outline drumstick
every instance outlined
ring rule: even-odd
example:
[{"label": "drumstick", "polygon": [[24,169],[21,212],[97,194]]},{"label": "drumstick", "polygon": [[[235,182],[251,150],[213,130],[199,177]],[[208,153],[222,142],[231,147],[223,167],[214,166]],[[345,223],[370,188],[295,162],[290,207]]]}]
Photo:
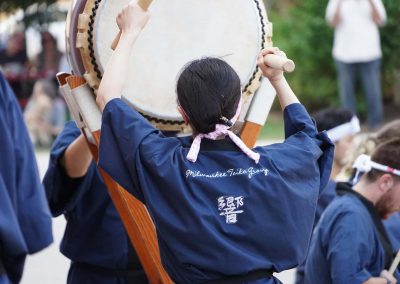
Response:
[{"label": "drumstick", "polygon": [[[137,3],[144,11],[148,10],[149,7],[152,1],[153,0],[138,0],[138,3]],[[115,38],[114,39],[111,45],[111,49],[114,50],[117,46],[121,36],[121,31],[119,31],[119,32]]]},{"label": "drumstick", "polygon": [[389,273],[393,275],[400,262],[400,248],[398,252],[399,253],[397,253],[395,258],[392,263],[389,269]]},{"label": "drumstick", "polygon": [[273,68],[282,70],[289,73],[293,72],[295,68],[295,64],[292,60],[273,54],[266,54],[268,55],[264,56],[264,62],[269,66]]}]

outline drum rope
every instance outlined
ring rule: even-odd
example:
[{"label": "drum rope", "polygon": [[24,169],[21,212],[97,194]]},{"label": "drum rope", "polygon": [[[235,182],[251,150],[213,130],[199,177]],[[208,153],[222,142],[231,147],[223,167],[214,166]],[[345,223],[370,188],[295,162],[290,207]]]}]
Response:
[{"label": "drum rope", "polygon": [[[100,81],[102,79],[102,75],[98,65],[96,61],[94,53],[93,38],[94,25],[96,14],[102,0],[96,0],[92,9],[92,12],[90,16],[90,20],[88,26],[89,26],[88,31],[88,46],[90,59],[97,77]],[[173,125],[184,125],[184,121],[177,121],[160,119],[143,114],[143,113],[139,112],[140,114],[148,120],[155,123],[159,123]]]},{"label": "drum rope", "polygon": [[[94,70],[98,79],[100,80],[102,79],[102,75],[98,65],[94,54],[93,37],[94,25],[96,14],[102,0],[96,0],[92,9],[92,12],[90,16],[90,20],[88,24],[89,28],[88,29],[88,46],[90,59]],[[258,0],[253,0],[256,6],[260,18],[262,37],[261,46],[260,50],[264,49],[265,45],[264,39],[266,34],[265,27],[264,18],[262,9]],[[183,121],[166,120],[157,118],[144,114],[139,111],[140,114],[148,120],[152,122],[157,123],[173,125],[184,125]],[[243,93],[246,93],[247,89],[252,83],[255,79],[259,71],[259,67],[257,66],[250,79],[244,88]]]},{"label": "drum rope", "polygon": [[[262,38],[263,39],[264,39],[266,34],[265,27],[264,18],[260,4],[258,0],[254,0],[255,3],[259,14],[261,24]],[[259,71],[259,67],[257,66],[252,76],[244,88],[243,93],[245,93],[247,92],[247,88],[251,85],[257,75],[257,74]],[[261,48],[260,50],[264,49],[265,47],[265,42],[266,41],[262,40]],[[259,79],[260,82],[261,78],[261,76]]]},{"label": "drum rope", "polygon": [[93,33],[94,27],[93,29],[95,19],[99,5],[101,1],[102,0],[96,0],[92,9],[92,12],[90,16],[89,26],[88,33],[88,44],[90,59],[97,77],[100,81],[102,78],[102,76],[97,63],[95,59],[94,53],[93,40]]}]

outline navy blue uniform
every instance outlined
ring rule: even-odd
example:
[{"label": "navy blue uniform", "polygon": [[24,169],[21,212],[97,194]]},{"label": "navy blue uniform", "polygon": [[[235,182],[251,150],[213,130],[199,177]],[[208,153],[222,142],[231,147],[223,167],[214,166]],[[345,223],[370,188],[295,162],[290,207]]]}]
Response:
[{"label": "navy blue uniform", "polygon": [[384,221],[384,224],[388,233],[390,239],[394,250],[397,254],[397,252],[400,248],[400,212],[397,212]]},{"label": "navy blue uniform", "polygon": [[[316,226],[322,214],[327,207],[330,203],[336,196],[336,182],[332,180],[329,180],[327,185],[323,190],[318,200],[316,214],[314,223],[314,227]],[[304,272],[305,260],[302,264],[297,267],[295,283],[300,284],[304,283]]]},{"label": "navy blue uniform", "polygon": [[[384,221],[384,224],[394,250],[394,255],[396,255],[400,249],[400,212],[396,212],[396,213],[392,215],[389,219]],[[397,272],[397,280],[399,284],[400,282],[400,272],[398,267]]]},{"label": "navy blue uniform", "polygon": [[[100,165],[121,185],[146,204],[157,230],[161,257],[164,267],[176,283],[199,283],[235,275],[243,275],[259,269],[269,269],[277,272],[295,267],[304,259],[311,235],[319,192],[327,183],[331,169],[333,146],[325,133],[318,133],[303,105],[293,104],[285,108],[284,115],[286,139],[283,143],[253,149],[261,155],[259,164],[248,158],[229,138],[219,140],[203,139],[196,163],[189,162],[186,157],[193,138],[166,138],[140,115],[118,98],[107,103],[103,113],[102,132],[100,150]],[[266,277],[256,283],[280,283],[276,278]]]},{"label": "navy blue uniform", "polygon": [[322,214],[328,206],[334,199],[336,196],[336,187],[337,183],[333,180],[329,180],[327,185],[323,190],[318,200],[315,222],[314,221],[314,226],[316,226]]},{"label": "navy blue uniform", "polygon": [[0,282],[5,280],[6,276],[12,283],[18,283],[22,275],[25,258],[28,253],[34,253],[48,246],[52,241],[51,219],[43,188],[41,184],[33,148],[18,104],[12,90],[0,71],[0,257],[4,266],[7,276],[0,274]]},{"label": "navy blue uniform", "polygon": [[72,178],[68,177],[60,161],[66,149],[81,133],[74,122],[68,122],[54,143],[51,152],[49,167],[44,178],[44,183],[49,204],[53,216],[64,214],[67,221],[67,225],[60,249],[62,253],[72,261],[71,267],[68,278],[68,283],[103,283],[107,284],[128,283],[147,283],[146,278],[121,221],[111,200],[96,165],[92,162],[85,176],[81,178]]},{"label": "navy blue uniform", "polygon": [[[367,208],[355,194],[346,194],[335,199],[328,207],[323,214],[314,232],[308,256],[305,267],[304,283],[314,284],[315,283],[362,283],[373,277],[378,277],[387,264],[387,254],[370,213]],[[375,219],[379,220],[378,212],[374,211],[373,204],[364,199],[364,203],[369,204],[370,211],[374,212]]]}]

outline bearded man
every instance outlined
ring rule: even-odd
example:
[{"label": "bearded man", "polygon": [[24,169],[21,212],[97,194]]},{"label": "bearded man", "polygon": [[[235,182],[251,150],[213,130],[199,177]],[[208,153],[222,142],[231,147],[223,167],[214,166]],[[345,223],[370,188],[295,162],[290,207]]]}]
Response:
[{"label": "bearded man", "polygon": [[396,283],[396,279],[386,271],[392,263],[393,251],[386,232],[381,220],[400,210],[400,138],[379,145],[371,156],[361,155],[353,165],[357,169],[356,178],[360,173],[364,173],[358,183],[352,186],[344,183],[337,185],[338,197],[327,207],[315,229],[312,239],[308,256],[306,261],[304,278],[306,283],[362,283],[366,284],[379,283]]}]

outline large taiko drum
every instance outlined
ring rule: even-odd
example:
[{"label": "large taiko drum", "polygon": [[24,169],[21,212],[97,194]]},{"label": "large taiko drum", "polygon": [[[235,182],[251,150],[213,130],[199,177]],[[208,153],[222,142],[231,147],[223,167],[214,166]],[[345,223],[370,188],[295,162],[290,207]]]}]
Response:
[{"label": "large taiko drum", "polygon": [[[271,30],[262,0],[154,0],[150,8],[152,16],[136,42],[129,63],[129,74],[122,96],[129,104],[143,115],[158,128],[164,130],[182,130],[184,124],[177,108],[175,91],[177,75],[185,64],[191,60],[207,56],[221,57],[229,63],[238,73],[242,83],[244,103],[241,118],[243,119],[251,101],[252,96],[258,87],[261,75],[256,64],[256,59],[260,50],[270,44]],[[98,87],[108,60],[112,54],[111,44],[118,32],[115,18],[124,6],[128,4],[130,0],[77,0],[71,9],[67,28],[68,58],[75,74],[82,74],[95,92]],[[81,51],[78,55],[76,47]]]},{"label": "large taiko drum", "polygon": [[[256,66],[256,59],[260,49],[271,45],[272,26],[268,21],[265,9],[261,0],[154,0],[150,8],[152,17],[136,42],[129,63],[129,72],[123,97],[130,105],[139,111],[152,123],[161,130],[184,131],[184,125],[177,110],[175,88],[177,74],[188,61],[206,56],[221,57],[231,64],[241,78],[244,104],[240,118],[242,122],[246,116],[246,124],[251,126],[255,123],[259,126],[263,124],[274,96],[270,91],[267,79],[260,82],[261,73]],[[95,102],[93,94],[98,88],[105,66],[112,52],[111,45],[118,31],[115,19],[119,11],[127,4],[129,0],[74,0],[68,14],[66,31],[67,57],[73,72],[76,76],[61,73],[57,77],[67,102],[78,125],[85,135],[93,155],[96,159],[100,136],[101,114]],[[148,214],[142,203],[112,181],[104,172],[100,171],[109,190],[110,195],[119,213],[142,264],[151,283],[172,283],[161,264],[155,231]],[[253,133],[254,128],[244,125],[241,137],[256,137]],[[262,111],[254,111],[254,106],[260,106]],[[251,101],[257,89],[257,95],[250,106]]]}]

